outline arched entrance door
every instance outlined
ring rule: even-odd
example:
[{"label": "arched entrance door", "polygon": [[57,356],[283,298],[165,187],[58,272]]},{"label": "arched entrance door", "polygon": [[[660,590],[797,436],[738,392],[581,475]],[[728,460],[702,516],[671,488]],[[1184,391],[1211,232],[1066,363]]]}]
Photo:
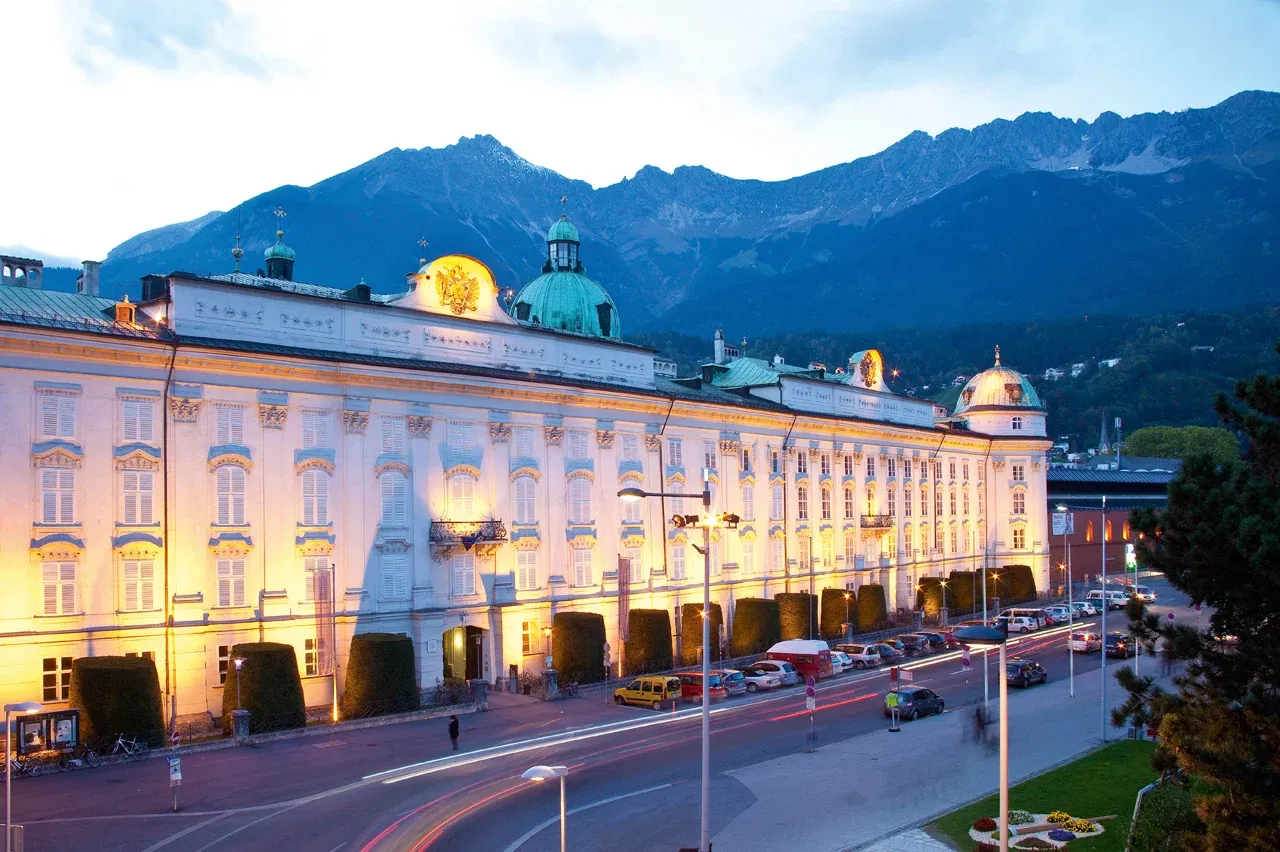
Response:
[{"label": "arched entrance door", "polygon": [[484,632],[482,628],[471,626],[461,626],[445,631],[443,646],[443,666],[445,677],[462,678],[470,680],[483,678]]}]

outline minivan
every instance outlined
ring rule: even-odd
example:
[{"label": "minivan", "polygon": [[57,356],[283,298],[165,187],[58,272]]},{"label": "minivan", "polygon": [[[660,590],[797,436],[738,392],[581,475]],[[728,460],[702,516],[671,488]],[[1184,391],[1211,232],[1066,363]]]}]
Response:
[{"label": "minivan", "polygon": [[855,668],[860,669],[879,666],[881,662],[881,657],[878,649],[875,645],[853,644],[838,644],[835,649],[846,653],[852,660]]},{"label": "minivan", "polygon": [[635,704],[652,707],[655,711],[673,703],[682,696],[682,687],[680,678],[672,676],[642,676],[631,681],[627,686],[615,689],[614,698],[616,704]]},{"label": "minivan", "polygon": [[1020,616],[1034,620],[1037,623],[1035,629],[1042,626],[1042,621],[1043,611],[1038,609],[1030,608],[1015,608],[1007,608],[999,613],[1000,616],[1012,618]]},{"label": "minivan", "polygon": [[829,646],[826,642],[818,640],[786,640],[775,644],[765,654],[766,659],[790,662],[797,670],[801,676],[819,679],[832,676],[833,672]]}]

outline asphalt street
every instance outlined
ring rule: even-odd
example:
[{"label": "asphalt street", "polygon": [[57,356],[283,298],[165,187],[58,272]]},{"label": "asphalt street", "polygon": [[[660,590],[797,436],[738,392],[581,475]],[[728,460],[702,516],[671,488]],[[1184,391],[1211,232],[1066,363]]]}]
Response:
[{"label": "asphalt street", "polygon": [[[536,764],[565,764],[570,770],[567,786],[569,848],[671,851],[697,843],[700,757],[698,709],[688,705],[677,714],[610,705],[601,695],[462,717],[464,752],[449,753],[444,720],[394,725],[183,757],[182,810],[173,814],[164,760],[15,781],[14,820],[26,824],[28,850],[110,850],[193,852],[212,850],[317,850],[323,852],[418,850],[537,852],[559,848],[558,786],[521,781],[521,772]],[[801,687],[729,699],[712,705],[712,833],[757,799],[725,772],[803,751],[810,722]],[[813,722],[818,747],[885,728],[880,699],[890,685],[887,670],[851,673],[820,682]],[[915,682],[943,695],[947,713],[970,712],[983,698],[982,656],[965,672],[956,651],[909,661]],[[1040,661],[1054,682],[1069,676],[1064,630],[1028,634],[1011,643],[1010,654]],[[927,767],[897,765],[890,750],[878,766],[850,767],[850,782],[887,796],[897,773],[927,771]],[[1157,611],[1195,620],[1161,579],[1143,580],[1161,595]],[[1075,656],[1077,674],[1097,670],[1101,656]],[[1035,702],[1038,687],[1011,689],[1011,702]],[[927,718],[902,724],[901,738],[937,721]],[[803,791],[779,790],[780,808],[803,799]],[[995,710],[997,665],[991,655],[990,696]],[[1114,613],[1108,626],[1114,629],[1124,624],[1123,613]]]}]

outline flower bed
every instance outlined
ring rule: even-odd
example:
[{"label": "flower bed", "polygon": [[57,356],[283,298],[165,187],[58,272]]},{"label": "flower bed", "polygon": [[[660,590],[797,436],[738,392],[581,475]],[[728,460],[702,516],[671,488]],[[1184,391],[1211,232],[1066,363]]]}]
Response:
[{"label": "flower bed", "polygon": [[[1010,838],[1011,847],[1029,849],[1062,848],[1071,840],[1096,836],[1103,832],[1103,825],[1083,819],[1074,818],[1061,811],[1049,813],[1033,813],[1015,810],[1010,812],[1011,831]],[[981,844],[999,844],[999,825],[995,819],[984,818],[975,822],[969,833],[972,839]],[[1043,826],[1051,823],[1055,824],[1053,828],[1047,828],[1043,831],[1013,834],[1020,825],[1030,826]],[[993,826],[990,830],[979,830],[980,824],[984,829],[989,823]],[[1029,839],[1034,839],[1034,843],[1023,845]]]}]

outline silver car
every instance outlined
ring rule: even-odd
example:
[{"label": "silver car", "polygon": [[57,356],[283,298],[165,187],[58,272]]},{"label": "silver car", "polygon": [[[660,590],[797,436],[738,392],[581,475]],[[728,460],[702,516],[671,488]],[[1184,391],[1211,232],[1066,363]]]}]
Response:
[{"label": "silver car", "polygon": [[744,674],[757,673],[770,674],[778,677],[782,686],[792,686],[801,682],[801,678],[798,672],[791,663],[777,660],[762,660],[747,667],[743,670]]},{"label": "silver car", "polygon": [[754,692],[771,689],[780,686],[781,680],[779,676],[774,674],[761,672],[727,670],[726,675],[740,675],[745,679],[747,692]]}]

